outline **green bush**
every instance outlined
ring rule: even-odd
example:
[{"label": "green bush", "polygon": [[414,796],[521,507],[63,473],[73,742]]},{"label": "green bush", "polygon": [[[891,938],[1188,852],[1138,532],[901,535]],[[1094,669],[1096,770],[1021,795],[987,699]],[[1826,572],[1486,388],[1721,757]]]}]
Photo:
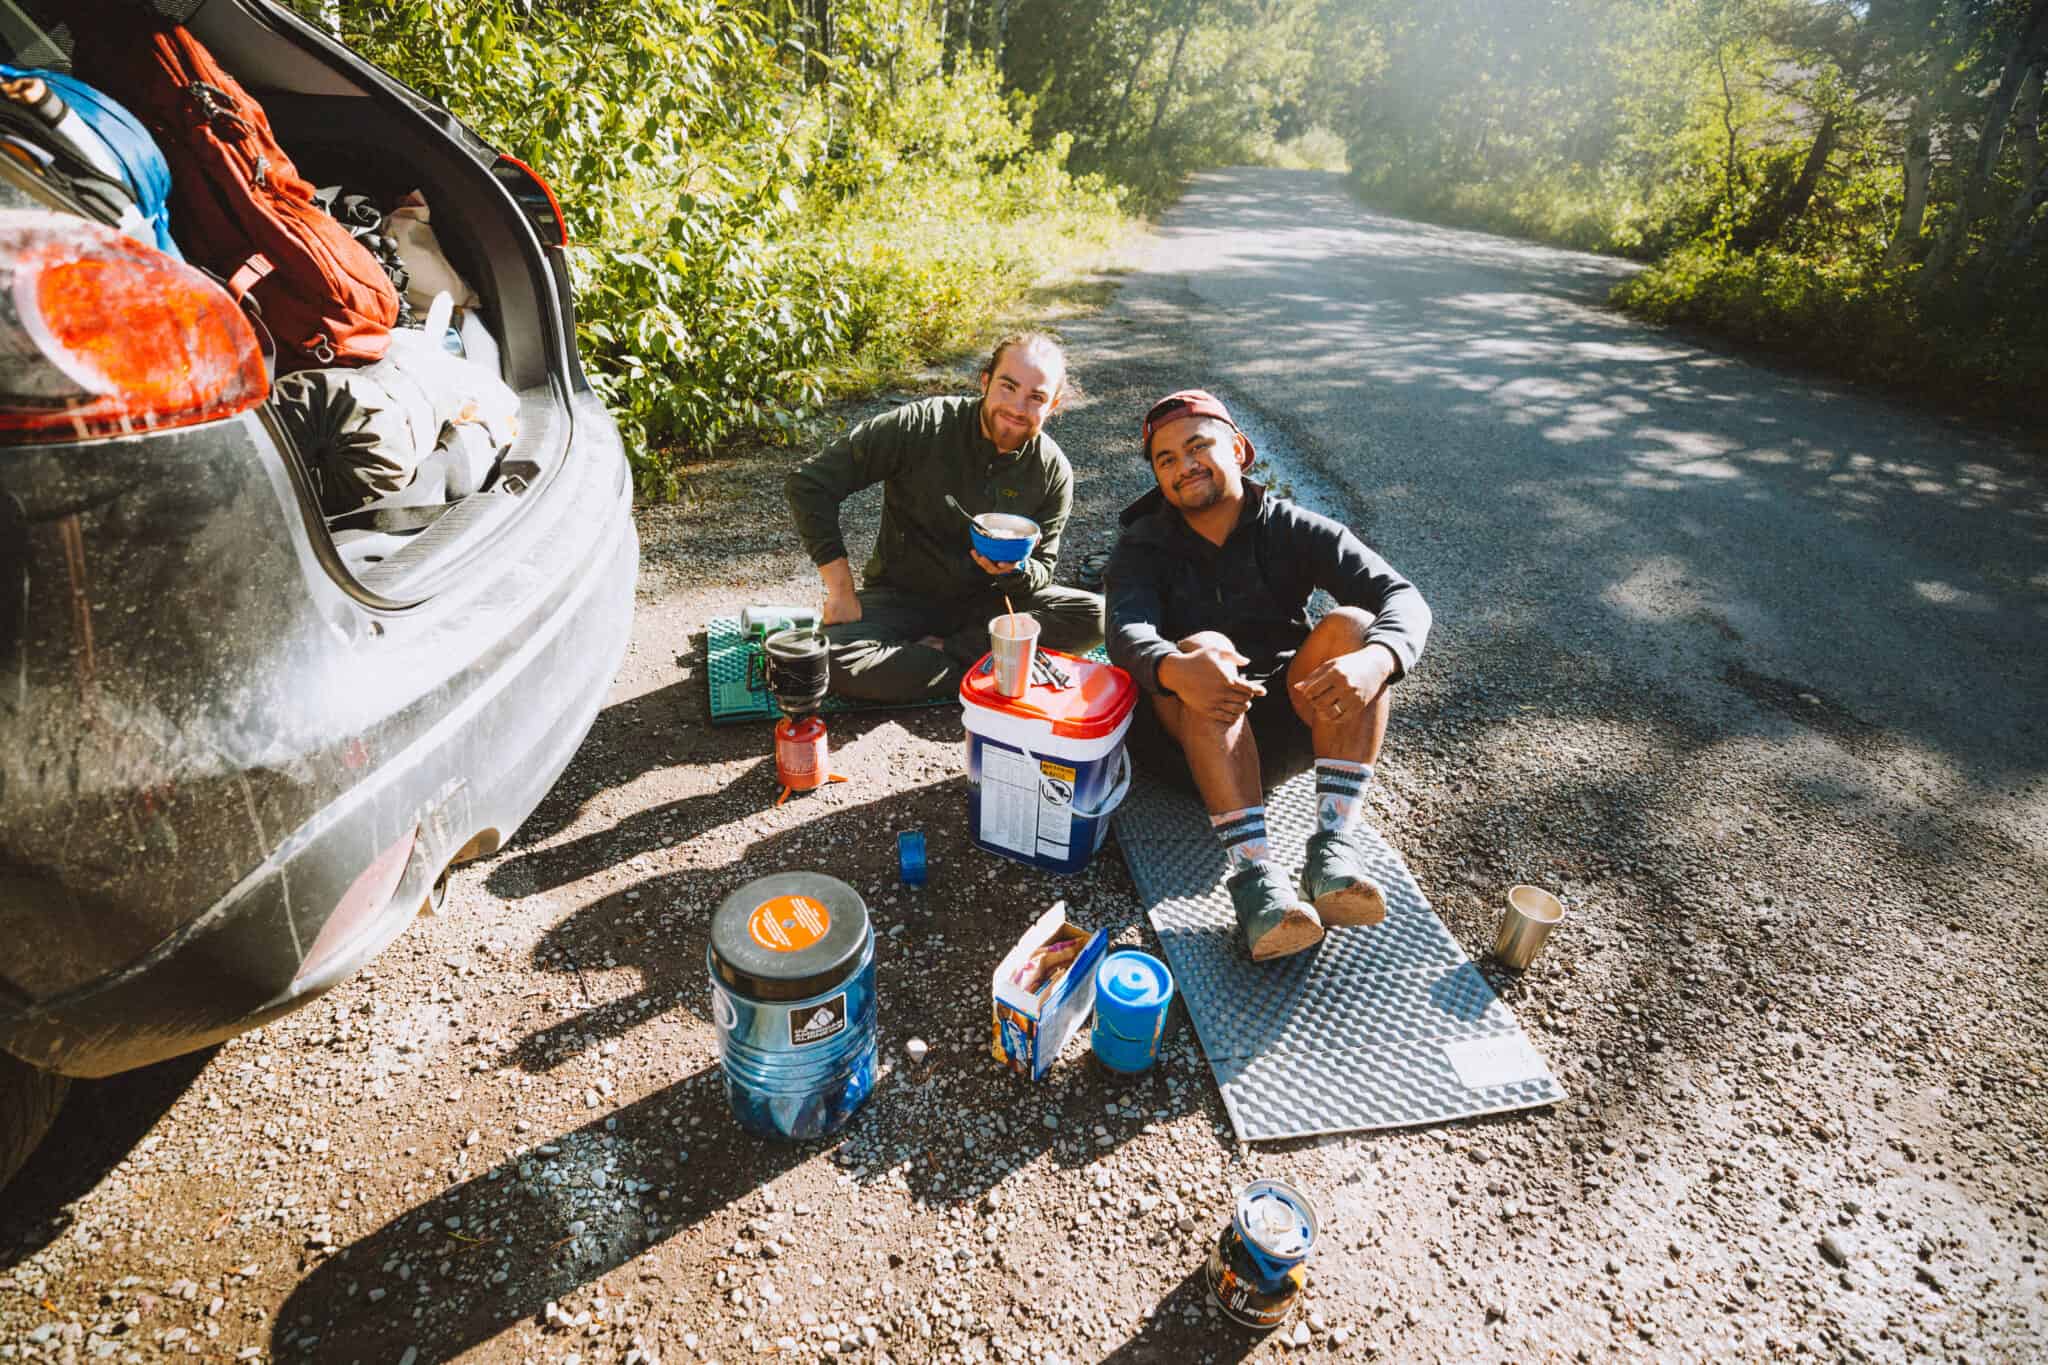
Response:
[{"label": "green bush", "polygon": [[1696,244],[1674,252],[1616,287],[1611,301],[1643,318],[1694,327],[1898,392],[1937,396],[1947,403],[2040,414],[2045,410],[2037,378],[2048,359],[2048,338],[2037,310],[2005,308],[2000,315],[1987,308],[1930,309],[1917,294],[1913,270],[1890,271],[1850,255],[1821,260],[1777,248],[1746,255],[1710,244]]},{"label": "green bush", "polygon": [[1066,175],[1063,146],[1029,151],[1029,105],[1005,97],[987,65],[964,60],[945,70],[924,7],[897,0],[841,0],[837,48],[828,62],[807,51],[787,5],[696,0],[616,0],[562,9],[515,0],[357,0],[346,8],[343,33],[354,46],[452,110],[492,144],[543,170],[564,204],[579,299],[579,342],[589,371],[625,432],[643,493],[672,496],[681,459],[743,434],[791,435],[846,376],[884,373],[959,348],[1053,259],[1113,231],[1121,214],[1114,195]]},{"label": "green bush", "polygon": [[1649,211],[1620,187],[1603,184],[1582,175],[1531,174],[1513,179],[1446,181],[1425,186],[1408,179],[1359,180],[1361,193],[1371,202],[1389,210],[1447,224],[1539,239],[1577,249],[1633,255],[1644,254]]}]

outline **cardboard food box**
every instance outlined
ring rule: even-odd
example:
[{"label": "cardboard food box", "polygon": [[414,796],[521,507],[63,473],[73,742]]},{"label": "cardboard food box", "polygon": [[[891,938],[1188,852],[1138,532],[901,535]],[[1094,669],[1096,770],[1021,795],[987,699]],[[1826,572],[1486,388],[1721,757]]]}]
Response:
[{"label": "cardboard food box", "polygon": [[[1057,902],[1029,928],[999,965],[992,978],[993,1020],[992,1053],[997,1060],[1028,1080],[1041,1079],[1067,1043],[1084,1027],[1093,1006],[1093,975],[1107,948],[1108,932],[1099,929],[1092,934],[1065,921],[1065,901]],[[1067,943],[1079,944],[1066,968],[1033,987],[1029,979],[1020,981],[1039,949]]]}]

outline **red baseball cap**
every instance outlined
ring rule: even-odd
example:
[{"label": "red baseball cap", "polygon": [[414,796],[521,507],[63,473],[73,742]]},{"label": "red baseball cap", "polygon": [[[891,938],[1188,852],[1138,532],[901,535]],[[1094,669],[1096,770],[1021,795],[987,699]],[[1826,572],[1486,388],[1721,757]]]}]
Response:
[{"label": "red baseball cap", "polygon": [[1204,416],[1216,418],[1232,426],[1244,441],[1248,453],[1244,463],[1247,468],[1257,456],[1250,440],[1237,425],[1222,401],[1210,392],[1199,389],[1186,389],[1171,394],[1155,402],[1145,415],[1142,424],[1141,452],[1150,460],[1150,439],[1159,428],[1174,420],[1190,416]]}]

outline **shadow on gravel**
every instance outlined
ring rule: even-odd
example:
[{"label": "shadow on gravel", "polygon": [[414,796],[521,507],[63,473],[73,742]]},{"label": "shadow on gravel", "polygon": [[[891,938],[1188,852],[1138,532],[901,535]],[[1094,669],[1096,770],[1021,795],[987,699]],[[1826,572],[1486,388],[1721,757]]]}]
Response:
[{"label": "shadow on gravel", "polygon": [[62,1235],[72,1222],[71,1203],[91,1191],[138,1146],[204,1069],[219,1048],[213,1047],[107,1079],[74,1081],[56,1121],[35,1154],[6,1188],[0,1204],[0,1271],[9,1271]]},{"label": "shadow on gravel", "polygon": [[[801,822],[753,840],[742,823],[771,809],[778,791],[771,757],[764,756],[719,790],[635,811],[610,827],[565,843],[510,856],[491,872],[487,885],[499,895],[518,896],[564,887],[599,872],[624,867],[638,854],[676,850],[687,865],[617,886],[549,927],[534,947],[533,962],[540,970],[578,978],[594,967],[631,969],[642,986],[518,1041],[507,1059],[530,1071],[546,1072],[634,1026],[651,1010],[680,1001],[710,1019],[705,957],[711,915],[726,894],[756,877],[801,867],[826,872],[861,890],[874,922],[883,977],[910,958],[943,964],[952,990],[939,995],[932,980],[912,980],[908,1009],[887,998],[884,1009],[896,1018],[924,1016],[927,1037],[943,1028],[986,1029],[988,974],[1027,921],[1020,910],[1067,898],[1081,914],[1100,893],[1122,893],[1130,883],[1111,844],[1079,876],[1066,878],[1006,862],[973,848],[964,817],[969,801],[964,777],[956,774],[854,805],[859,783],[789,798]],[[846,753],[873,732],[893,725],[932,740],[958,737],[958,713],[942,710],[833,716],[833,750]],[[925,833],[932,881],[923,891],[909,892],[899,884],[895,836],[906,829]],[[747,725],[718,736],[738,753],[762,753],[771,740],[766,725]]]},{"label": "shadow on gravel", "polygon": [[[623,864],[634,856],[687,843],[731,821],[736,814],[735,792],[766,788],[771,802],[776,791],[772,758],[764,756],[728,786],[670,803],[642,808],[623,820],[573,840],[507,857],[491,870],[484,884],[494,894],[511,898],[546,893]],[[757,750],[768,731],[752,726],[755,742],[744,745],[747,750]]]},{"label": "shadow on gravel", "polygon": [[[1062,1064],[1066,1083],[1024,1085],[987,1058],[988,976],[1031,911],[1065,898],[1077,923],[1123,931],[1135,909],[1119,857],[1108,847],[1078,877],[1061,878],[997,860],[972,848],[961,814],[967,803],[965,779],[957,776],[857,805],[818,807],[802,823],[749,844],[739,861],[712,869],[687,868],[641,879],[571,913],[543,935],[533,951],[537,969],[579,978],[590,968],[631,971],[640,989],[603,1001],[517,1040],[505,1060],[533,1073],[549,1073],[625,1035],[659,1010],[683,1006],[709,1027],[712,1016],[706,965],[710,918],[724,896],[758,875],[794,868],[825,869],[863,892],[875,929],[882,1057],[889,1059],[913,1032],[931,1041],[943,1061],[909,1074],[867,1108],[887,1116],[876,1137],[851,1139],[858,1166],[878,1171],[892,1169],[916,1201],[937,1204],[980,1198],[1015,1166],[1045,1155],[1076,1168],[1125,1140],[1136,1123],[1169,1117],[1211,1103],[1207,1072],[1191,1048],[1147,1080],[1120,1090],[1084,1081],[1079,1063]],[[597,856],[603,836],[530,855],[545,886],[621,862],[642,848],[665,847],[765,807],[774,795],[772,764],[762,764],[720,792],[628,817],[642,833]],[[898,885],[894,836],[899,829],[924,830],[933,882],[912,893]],[[834,717],[834,740],[849,746],[877,727],[907,722],[896,715]],[[1111,1098],[1144,1116],[1097,1135]],[[909,723],[942,735],[958,725],[956,716],[908,716]],[[1092,909],[1097,901],[1112,908],[1106,923]],[[705,1119],[730,1126],[723,1110]]]},{"label": "shadow on gravel", "polygon": [[[723,1110],[724,1092],[714,1067],[541,1143],[525,1158],[509,1159],[400,1215],[310,1271],[279,1309],[270,1350],[277,1358],[321,1362],[454,1359],[524,1319],[539,1320],[546,1304],[610,1274],[655,1244],[668,1240],[808,1160],[826,1144],[766,1143],[725,1120],[682,1131],[687,1115]],[[630,1174],[671,1192],[669,1200],[627,1200],[623,1216],[592,1209],[587,1186],[549,1183],[546,1173],[555,1162],[592,1166],[591,1154],[633,1163]],[[372,1303],[367,1292],[373,1285],[391,1292]],[[678,1154],[687,1139],[688,1161]]]},{"label": "shadow on gravel", "polygon": [[[415,1206],[310,1270],[278,1311],[271,1344],[276,1358],[320,1362],[457,1358],[523,1321],[540,1324],[546,1305],[594,1284],[615,1301],[624,1293],[651,1304],[717,1294],[707,1261],[694,1279],[672,1279],[643,1253],[727,1212],[767,1184],[825,1154],[847,1183],[904,1189],[919,1203],[948,1208],[979,1200],[1020,1165],[1047,1156],[1071,1171],[1137,1132],[1135,1119],[1106,1145],[1090,1137],[1108,1095],[1151,1118],[1204,1103],[1207,1072],[1193,1048],[1175,1049],[1153,1076],[1133,1087],[1106,1089],[1070,1061],[1044,1085],[1028,1087],[976,1056],[953,1056],[913,1072],[894,1066],[885,1034],[883,1069],[871,1099],[842,1133],[815,1143],[771,1142],[748,1136],[731,1121],[721,1076],[715,1065],[554,1137]],[[1178,1328],[1186,1340],[1185,1309],[1202,1305],[1199,1275],[1166,1299],[1158,1323],[1115,1358],[1165,1359],[1147,1352]],[[867,1249],[857,1235],[845,1242],[836,1287],[852,1294],[888,1271],[881,1252]],[[897,1007],[923,1030],[933,1022],[914,999]],[[1234,1340],[1220,1360],[1238,1360],[1258,1343]],[[963,1154],[962,1140],[978,1132],[995,1139]],[[917,973],[904,972],[890,989],[901,1000]],[[1057,1112],[1059,1130],[1043,1128],[1040,1116]],[[639,1267],[629,1281],[612,1277],[631,1262]],[[604,1186],[592,1189],[591,1170],[608,1172]],[[1223,1143],[1228,1130],[1211,1114]]]},{"label": "shadow on gravel", "polygon": [[1260,1350],[1275,1334],[1271,1331],[1259,1331],[1219,1320],[1206,1314],[1210,1302],[1204,1268],[1197,1268],[1161,1300],[1138,1333],[1102,1360],[1102,1365],[1184,1365],[1190,1358],[1190,1336],[1200,1336],[1202,1361],[1225,1365],[1244,1360]]},{"label": "shadow on gravel", "polygon": [[[745,748],[734,743],[733,731],[702,726],[707,700],[702,671],[702,638],[698,636],[692,674],[654,692],[615,702],[602,709],[572,762],[517,833],[509,849],[531,848],[569,826],[591,799],[659,767],[717,760]],[[516,858],[493,869],[488,884],[495,894],[530,894],[504,891],[495,880]]]}]

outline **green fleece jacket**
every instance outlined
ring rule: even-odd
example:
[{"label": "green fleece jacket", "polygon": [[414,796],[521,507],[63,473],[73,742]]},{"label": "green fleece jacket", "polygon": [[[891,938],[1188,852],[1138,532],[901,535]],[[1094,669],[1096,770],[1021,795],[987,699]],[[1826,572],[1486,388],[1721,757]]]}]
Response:
[{"label": "green fleece jacket", "polygon": [[[1071,467],[1054,439],[1042,433],[1008,456],[999,455],[981,430],[979,397],[949,397],[915,401],[861,423],[789,474],[785,489],[800,537],[814,563],[821,566],[847,556],[839,511],[844,498],[879,481],[884,485],[882,517],[875,549],[863,572],[865,587],[884,586],[940,600],[956,600],[993,588],[1014,593],[1039,591],[1051,582],[1073,497]],[[1020,514],[1039,522],[1043,537],[1015,572],[990,576],[971,559],[967,523],[943,501],[950,492],[970,515],[991,511]]]}]

